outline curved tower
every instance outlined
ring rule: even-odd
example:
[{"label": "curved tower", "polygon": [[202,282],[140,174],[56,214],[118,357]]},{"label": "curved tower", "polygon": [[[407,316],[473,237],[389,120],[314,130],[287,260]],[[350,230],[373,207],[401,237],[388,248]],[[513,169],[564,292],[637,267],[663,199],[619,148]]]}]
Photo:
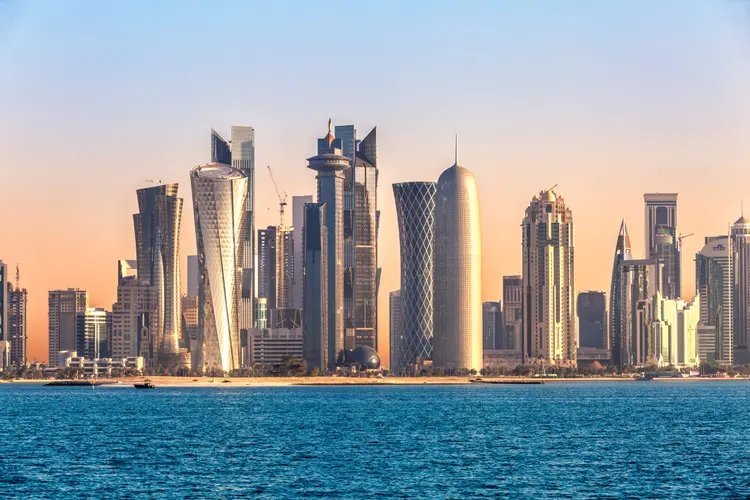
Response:
[{"label": "curved tower", "polygon": [[483,366],[482,337],[482,286],[481,263],[481,234],[477,185],[474,176],[457,162],[442,173],[436,187],[435,209],[434,316],[433,361],[435,365],[450,369],[462,368],[480,370]]},{"label": "curved tower", "polygon": [[434,251],[435,245],[434,234],[436,182],[406,182],[394,184],[393,189],[398,221],[400,248],[401,276],[401,285],[400,292],[403,341],[398,357],[393,360],[398,364],[390,368],[393,372],[403,371],[419,357],[423,360],[430,358],[432,351],[433,323],[433,293]]},{"label": "curved tower", "polygon": [[609,345],[604,347],[610,348],[612,352],[612,359],[613,365],[618,367],[621,371],[624,366],[623,348],[625,344],[621,327],[621,321],[622,309],[621,304],[622,290],[622,285],[620,268],[622,260],[629,260],[632,258],[630,241],[625,222],[623,218],[618,235],[614,257],[613,267],[611,279],[609,321]]},{"label": "curved tower", "polygon": [[212,368],[228,371],[239,367],[240,310],[242,303],[243,256],[245,248],[243,237],[248,216],[246,211],[248,178],[242,171],[223,164],[213,163],[193,168],[190,175],[192,190],[199,265],[199,293],[198,352],[194,359],[195,369]]},{"label": "curved tower", "polygon": [[318,155],[308,158],[308,168],[316,171],[318,204],[325,204],[325,223],[327,230],[327,263],[328,283],[327,287],[328,299],[328,357],[329,367],[334,367],[338,355],[344,348],[344,226],[343,215],[344,193],[344,171],[350,168],[350,159],[342,155],[341,141],[334,139],[331,120],[329,120],[328,133],[324,138],[318,140]]}]

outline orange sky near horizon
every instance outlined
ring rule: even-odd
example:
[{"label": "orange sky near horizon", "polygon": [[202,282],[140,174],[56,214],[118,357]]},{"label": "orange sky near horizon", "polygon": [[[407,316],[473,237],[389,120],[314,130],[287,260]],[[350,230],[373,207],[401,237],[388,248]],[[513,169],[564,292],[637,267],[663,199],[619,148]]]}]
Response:
[{"label": "orange sky near horizon", "polygon": [[[320,60],[317,49],[301,44],[275,52],[278,60],[252,66],[245,81],[229,78],[222,88],[213,74],[202,74],[213,61],[198,45],[183,49],[191,31],[158,42],[156,55],[129,47],[124,34],[110,55],[123,65],[98,72],[100,49],[75,19],[68,19],[60,42],[40,28],[54,25],[43,13],[29,14],[14,35],[0,35],[0,66],[12,70],[0,80],[0,157],[0,257],[13,271],[19,262],[22,286],[29,290],[28,360],[47,360],[47,291],[75,286],[89,291],[90,306],[110,308],[116,296],[116,261],[135,258],[132,216],[138,206],[134,190],[146,186],[145,178],[179,183],[184,200],[180,246],[184,291],[186,283],[186,256],[196,252],[188,172],[208,160],[210,127],[227,137],[231,125],[251,125],[256,129],[256,229],[277,223],[277,199],[265,166],[272,165],[280,188],[291,196],[315,193],[315,176],[304,160],[316,152],[316,139],[325,135],[329,115],[336,125],[355,123],[360,137],[378,125],[381,290],[379,297],[379,352],[388,366],[388,293],[400,287],[398,232],[391,184],[397,182],[435,179],[453,163],[454,132],[459,136],[459,160],[478,180],[481,213],[484,300],[500,300],[503,275],[521,273],[521,220],[533,195],[554,185],[574,213],[577,290],[609,290],[613,253],[621,218],[625,218],[636,258],[644,254],[644,192],[678,192],[678,229],[695,235],[685,240],[682,261],[684,294],[694,294],[694,256],[707,236],[727,233],[729,225],[740,216],[742,198],[750,198],[750,91],[750,56],[747,27],[735,18],[737,11],[697,5],[675,17],[670,11],[632,13],[622,18],[616,35],[609,35],[593,13],[591,22],[546,20],[555,35],[540,42],[534,33],[514,32],[517,51],[508,54],[508,42],[465,29],[466,39],[436,51],[438,29],[423,41],[401,26],[388,33],[403,45],[378,38],[370,48],[373,58],[356,93],[343,81],[327,79],[327,69],[311,63]],[[113,45],[105,28],[98,35]],[[425,31],[439,21],[427,19]]]}]

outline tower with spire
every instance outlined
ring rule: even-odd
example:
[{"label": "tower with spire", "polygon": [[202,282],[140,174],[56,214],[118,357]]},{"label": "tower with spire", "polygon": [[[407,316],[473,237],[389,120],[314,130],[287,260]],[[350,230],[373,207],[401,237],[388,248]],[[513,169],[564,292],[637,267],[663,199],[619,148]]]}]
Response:
[{"label": "tower with spire", "polygon": [[328,132],[324,138],[318,140],[318,154],[307,159],[309,168],[317,172],[317,198],[318,204],[325,207],[325,223],[327,230],[327,265],[328,283],[327,288],[328,298],[327,303],[328,311],[327,324],[328,368],[335,368],[335,362],[338,355],[344,348],[344,214],[344,172],[350,168],[350,159],[343,155],[340,143],[334,136],[331,119],[328,121]]},{"label": "tower with spire", "polygon": [[734,359],[735,364],[741,364],[750,363],[750,246],[750,220],[744,217],[744,208],[743,206],[742,215],[732,226],[730,232],[733,251],[734,276],[733,311]]},{"label": "tower with spire", "polygon": [[621,366],[622,362],[622,342],[620,329],[621,319],[621,312],[620,301],[622,290],[622,283],[620,269],[622,261],[631,259],[632,257],[630,240],[625,221],[623,217],[618,234],[614,255],[614,259],[611,280],[609,312],[609,327],[610,335],[608,348],[612,350],[612,359],[615,366]]}]

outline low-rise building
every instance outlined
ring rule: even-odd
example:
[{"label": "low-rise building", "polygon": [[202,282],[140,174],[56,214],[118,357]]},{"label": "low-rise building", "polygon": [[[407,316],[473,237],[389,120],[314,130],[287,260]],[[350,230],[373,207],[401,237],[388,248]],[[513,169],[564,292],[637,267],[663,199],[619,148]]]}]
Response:
[{"label": "low-rise building", "polygon": [[293,329],[250,329],[248,333],[249,348],[248,351],[249,357],[246,366],[261,365],[268,367],[281,363],[283,358],[289,356],[303,358],[303,352],[304,338],[301,327]]}]

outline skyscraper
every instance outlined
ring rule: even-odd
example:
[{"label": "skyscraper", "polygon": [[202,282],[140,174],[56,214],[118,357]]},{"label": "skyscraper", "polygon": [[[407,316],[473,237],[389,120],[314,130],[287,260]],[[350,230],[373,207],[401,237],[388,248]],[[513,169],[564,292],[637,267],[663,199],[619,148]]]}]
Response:
[{"label": "skyscraper", "polygon": [[57,290],[49,291],[49,298],[48,302],[49,310],[49,365],[53,367],[58,361],[58,352],[63,351],[75,351],[77,347],[76,335],[77,325],[77,313],[86,311],[88,304],[87,291],[74,288],[65,290]]},{"label": "skyscraper", "polygon": [[482,334],[482,284],[481,261],[481,231],[477,183],[471,172],[460,165],[456,159],[455,164],[443,172],[438,180],[435,201],[434,327],[433,360],[435,365],[449,370],[461,368],[479,370],[483,368]]},{"label": "skyscraper", "polygon": [[658,259],[663,269],[660,275],[661,282],[658,287],[666,298],[681,298],[681,268],[680,237],[677,226],[677,193],[644,193],[646,219],[645,223],[646,233],[646,258],[653,259]]},{"label": "skyscraper", "polygon": [[689,303],[680,299],[665,299],[658,290],[652,299],[650,310],[651,319],[645,344],[646,352],[645,364],[655,364],[659,366],[694,366],[698,364],[697,326],[699,322],[700,310],[700,294]]},{"label": "skyscraper", "polygon": [[20,276],[17,266],[16,271],[16,280],[15,287],[10,283],[8,283],[8,339],[11,343],[10,356],[10,362],[17,367],[25,366],[27,361],[27,289],[20,289]]},{"label": "skyscraper", "polygon": [[0,369],[5,369],[10,363],[11,347],[9,341],[9,299],[8,295],[9,287],[9,282],[8,269],[7,265],[0,260]]},{"label": "skyscraper", "polygon": [[[621,279],[622,275],[620,270],[621,262],[632,258],[630,241],[625,222],[623,218],[618,235],[614,255],[613,268],[611,278],[609,313],[609,336],[605,348],[612,349],[612,360],[614,365],[623,368],[625,360],[621,359],[623,341],[619,338],[622,318],[621,319],[622,306],[620,302],[623,295]],[[618,346],[616,350],[614,346]]]},{"label": "skyscraper", "polygon": [[281,309],[289,307],[293,273],[293,232],[286,230],[280,230],[278,226],[269,226],[265,229],[258,230],[258,239],[257,243],[258,255],[258,297],[267,299],[267,309]]},{"label": "skyscraper", "polygon": [[184,357],[181,353],[179,344],[181,325],[179,238],[183,200],[177,196],[178,184],[165,184],[137,190],[139,213],[133,215],[136,243],[138,278],[142,284],[147,284],[155,289],[156,309],[152,322],[150,333],[155,337],[152,341],[156,351],[156,359],[150,360],[164,366],[184,363]]},{"label": "skyscraper", "polygon": [[330,295],[328,289],[330,277],[328,269],[328,258],[330,254],[328,250],[329,237],[326,225],[328,220],[325,203],[310,203],[305,205],[304,212],[304,279],[303,283],[304,295],[304,320],[303,324],[304,344],[303,350],[308,369],[317,368],[324,371],[335,364],[336,357],[329,354],[335,353],[338,346],[336,337],[329,338],[329,306],[328,302]]},{"label": "skyscraper", "polygon": [[696,289],[701,298],[700,305],[701,309],[700,320],[700,325],[706,327],[713,327],[715,334],[715,359],[717,363],[726,366],[731,366],[734,362],[733,307],[734,275],[733,271],[731,238],[726,236],[715,236],[705,238],[705,244],[701,251],[696,254]]},{"label": "skyscraper", "polygon": [[318,140],[318,155],[308,158],[308,168],[316,171],[318,203],[325,203],[326,227],[328,240],[327,247],[328,296],[327,301],[329,311],[327,316],[329,348],[328,356],[329,364],[335,361],[339,352],[344,349],[344,234],[343,205],[344,171],[350,168],[349,158],[342,155],[341,149],[333,134],[331,121],[329,119],[329,130],[325,138]]},{"label": "skyscraper", "polygon": [[602,349],[606,349],[608,345],[606,293],[602,291],[583,291],[578,294],[577,304],[578,324],[578,332],[579,336],[578,347]]},{"label": "skyscraper", "polygon": [[619,261],[619,297],[612,303],[620,310],[612,317],[618,319],[618,323],[609,325],[613,332],[611,346],[613,363],[621,373],[626,366],[640,366],[646,364],[648,357],[647,339],[652,318],[652,299],[658,290],[658,284],[660,280],[658,260],[654,259],[636,260],[632,259],[624,259]]},{"label": "skyscraper", "polygon": [[304,237],[304,208],[305,204],[314,202],[311,195],[305,196],[293,196],[292,201],[293,233],[293,253],[291,291],[291,303],[289,307],[299,309],[303,309],[303,289],[304,247],[303,243]]},{"label": "skyscraper", "polygon": [[148,365],[153,365],[156,358],[157,351],[155,341],[155,335],[151,334],[152,322],[156,316],[157,306],[157,289],[141,281],[135,276],[118,273],[117,301],[112,305],[112,316],[111,353],[113,358],[121,358],[135,356],[142,356]]},{"label": "skyscraper", "polygon": [[483,350],[506,349],[505,341],[502,335],[503,329],[502,310],[502,306],[501,302],[483,302]]},{"label": "skyscraper", "polygon": [[[377,349],[377,239],[378,226],[377,189],[378,176],[377,163],[377,131],[374,127],[362,141],[356,140],[356,128],[352,125],[336,126],[334,132],[343,155],[350,160],[350,169],[344,171],[343,197],[344,203],[343,213],[344,225],[344,312],[346,347],[352,348],[363,345]],[[326,150],[326,143],[319,143],[319,154]]]},{"label": "skyscraper", "polygon": [[88,308],[83,312],[77,312],[76,333],[76,350],[78,355],[92,360],[99,358],[111,357],[112,313],[101,308]]},{"label": "skyscraper", "polygon": [[750,363],[750,220],[746,219],[743,214],[734,224],[731,229],[731,243],[733,251],[734,265],[734,278],[733,305],[734,363],[738,365]]},{"label": "skyscraper", "polygon": [[194,369],[214,368],[226,372],[240,367],[240,311],[243,302],[242,289],[244,282],[243,253],[248,247],[244,238],[248,214],[246,207],[248,192],[248,177],[240,170],[223,164],[214,163],[195,167],[190,174],[193,198],[200,275],[199,290],[198,352],[194,359]]},{"label": "skyscraper", "polygon": [[254,214],[255,184],[254,180],[255,148],[254,128],[247,126],[231,126],[231,142],[227,142],[212,129],[211,134],[211,162],[229,165],[243,172],[247,179],[246,225],[243,237],[243,252],[241,294],[240,329],[249,329],[253,328],[254,290],[256,276],[254,276],[255,242],[255,223]]},{"label": "skyscraper", "polygon": [[524,318],[522,341],[523,362],[534,360],[546,363],[565,364],[576,364],[576,319],[574,257],[574,227],[571,209],[565,205],[563,197],[555,195],[552,188],[541,192],[533,198],[522,223],[523,275],[525,293],[523,306]]},{"label": "skyscraper", "polygon": [[434,322],[434,306],[435,220],[435,198],[437,186],[435,182],[406,182],[393,185],[399,232],[401,276],[400,301],[402,319],[402,333],[403,341],[399,350],[400,358],[395,358],[391,351],[391,370],[403,370],[410,364],[414,364],[418,358],[423,361],[431,358]]},{"label": "skyscraper", "polygon": [[392,373],[399,374],[403,372],[406,367],[402,361],[403,357],[402,352],[404,340],[403,327],[402,302],[400,291],[396,290],[389,293],[389,322],[390,344],[390,363],[389,367]]},{"label": "skyscraper", "polygon": [[511,275],[509,276],[503,276],[503,310],[504,332],[506,339],[507,349],[521,351],[521,340],[523,325],[523,278],[519,275]]},{"label": "skyscraper", "polygon": [[189,255],[187,258],[187,295],[195,297],[198,297],[199,281],[199,267],[198,256],[194,255]]}]

